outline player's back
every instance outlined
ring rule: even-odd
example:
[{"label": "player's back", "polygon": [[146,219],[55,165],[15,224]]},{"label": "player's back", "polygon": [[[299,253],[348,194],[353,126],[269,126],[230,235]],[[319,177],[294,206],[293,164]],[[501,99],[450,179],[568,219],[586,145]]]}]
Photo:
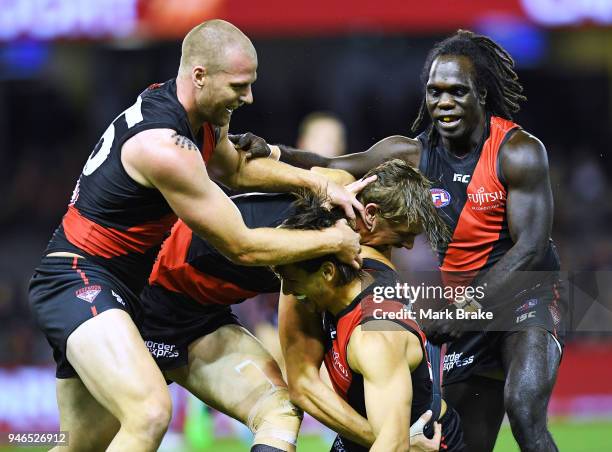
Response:
[{"label": "player's back", "polygon": [[64,218],[52,237],[45,254],[62,251],[75,253],[101,264],[124,282],[135,294],[140,291],[148,276],[159,247],[176,219],[169,205],[158,190],[140,185],[128,175],[121,161],[121,151],[124,143],[139,132],[150,129],[171,129],[201,145],[204,156],[209,156],[216,143],[216,132],[212,126],[205,124],[198,137],[193,136],[186,113],[176,95],[176,84],[173,79],[163,84],[154,84],[141,93],[134,104],[114,119],[96,145],[85,165],[77,183]]},{"label": "player's back", "polygon": [[[205,239],[196,235],[185,223],[179,221],[173,228],[170,236],[164,243],[149,279],[149,290],[163,291],[168,297],[176,301],[186,298],[204,305],[228,305],[235,304],[261,293],[279,292],[280,282],[268,267],[256,267],[242,266],[232,262],[218,251]],[[293,211],[292,203],[295,199],[291,194],[274,194],[253,193],[235,196],[231,198],[241,214],[245,223],[249,228],[278,227]]]}]

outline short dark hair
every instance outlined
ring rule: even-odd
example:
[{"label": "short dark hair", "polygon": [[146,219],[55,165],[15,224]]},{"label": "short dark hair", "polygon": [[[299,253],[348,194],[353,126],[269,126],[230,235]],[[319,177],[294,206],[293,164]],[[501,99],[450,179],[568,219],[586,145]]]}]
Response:
[{"label": "short dark hair", "polygon": [[[319,230],[334,226],[337,221],[345,218],[344,211],[337,207],[330,209],[324,206],[328,204],[328,200],[324,194],[307,191],[296,193],[297,198],[293,205],[295,210],[293,214],[284,221],[280,227],[290,229],[315,230]],[[356,279],[362,275],[362,271],[342,262],[334,255],[326,255],[317,258],[296,262],[293,264],[309,273],[313,273],[319,269],[324,262],[332,262],[338,270],[337,286],[342,286],[347,284]]]},{"label": "short dark hair", "polygon": [[[490,38],[467,30],[458,30],[455,34],[435,45],[429,53],[426,59],[421,76],[421,80],[423,91],[423,98],[419,108],[418,115],[412,126],[412,131],[416,132],[422,124],[426,113],[425,90],[431,67],[435,59],[443,55],[464,56],[470,59],[474,67],[474,79],[477,89],[486,89],[487,93],[485,108],[487,112],[508,120],[512,120],[512,114],[520,111],[520,102],[525,101],[526,97],[522,94],[523,88],[514,69],[514,60],[506,50]],[[435,133],[433,126],[429,133]]]}]

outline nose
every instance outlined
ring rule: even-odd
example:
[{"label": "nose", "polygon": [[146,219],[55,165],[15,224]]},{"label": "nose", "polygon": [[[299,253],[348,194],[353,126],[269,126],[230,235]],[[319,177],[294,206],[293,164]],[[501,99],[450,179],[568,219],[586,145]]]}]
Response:
[{"label": "nose", "polygon": [[448,93],[442,93],[438,101],[438,108],[446,109],[450,109],[454,108],[455,104],[454,99],[452,95]]},{"label": "nose", "polygon": [[247,89],[245,94],[240,97],[240,101],[243,103],[248,104],[252,104],[253,102],[253,95],[252,90],[250,84]]}]

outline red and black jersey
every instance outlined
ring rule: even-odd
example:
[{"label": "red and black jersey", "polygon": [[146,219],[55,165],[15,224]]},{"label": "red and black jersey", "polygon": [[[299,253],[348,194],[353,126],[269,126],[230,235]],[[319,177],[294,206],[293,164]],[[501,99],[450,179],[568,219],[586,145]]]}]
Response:
[{"label": "red and black jersey", "polygon": [[[375,287],[394,287],[399,281],[397,275],[392,269],[378,261],[370,259],[364,259],[363,269],[374,277],[374,282],[362,292],[343,310],[335,316],[328,312],[324,313],[323,323],[326,345],[324,362],[336,392],[359,413],[363,416],[367,417],[364,395],[363,376],[349,368],[347,356],[347,350],[352,333],[357,326],[380,317],[374,310],[380,309],[386,312],[400,312],[405,311],[410,307],[400,301],[389,299],[375,301],[374,294]],[[410,424],[413,424],[425,411],[429,409],[432,401],[432,376],[427,357],[425,336],[416,323],[407,318],[393,321],[419,338],[424,358],[416,369],[411,372],[413,395]]]},{"label": "red and black jersey", "polygon": [[[512,122],[492,115],[488,120],[482,143],[475,151],[461,158],[454,155],[442,146],[440,139],[431,144],[427,132],[419,136],[422,147],[419,169],[433,183],[432,198],[440,214],[451,229],[452,238],[447,248],[440,253],[440,269],[444,272],[462,272],[476,276],[479,272],[489,270],[514,244],[510,235],[506,215],[507,188],[500,169],[500,148],[520,127]],[[559,270],[559,261],[551,241],[546,259],[542,267],[536,270]]]},{"label": "red and black jersey", "polygon": [[117,276],[135,293],[139,293],[149,274],[159,247],[177,218],[166,201],[157,189],[143,187],[128,175],[121,162],[121,152],[123,144],[134,135],[144,130],[165,128],[174,130],[179,134],[187,137],[197,144],[205,161],[209,159],[219,137],[219,130],[205,122],[197,137],[192,133],[186,112],[178,100],[176,90],[176,81],[173,79],[165,83],[152,85],[139,95],[135,103],[113,120],[100,139],[89,157],[79,178],[66,214],[47,247],[46,253],[64,251],[76,253],[102,265]]},{"label": "red and black jersey", "polygon": [[[269,268],[237,265],[225,257],[206,240],[193,233],[186,224],[179,220],[173,228],[170,237],[164,242],[148,282],[153,288],[169,291],[175,295],[172,299],[184,297],[204,305],[229,305],[239,303],[260,293],[271,293],[280,291],[280,281]],[[240,212],[245,223],[249,228],[268,227],[278,227],[293,211],[292,203],[295,199],[291,194],[269,194],[256,193],[235,196],[231,198]]]}]

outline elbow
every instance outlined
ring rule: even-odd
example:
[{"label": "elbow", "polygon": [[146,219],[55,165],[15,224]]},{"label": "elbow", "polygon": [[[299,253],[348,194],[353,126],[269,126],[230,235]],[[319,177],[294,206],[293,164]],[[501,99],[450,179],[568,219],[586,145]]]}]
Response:
[{"label": "elbow", "polygon": [[267,264],[259,258],[257,254],[248,250],[242,249],[237,249],[227,252],[226,256],[231,262],[237,265],[244,266],[262,266]]},{"label": "elbow", "polygon": [[288,387],[289,389],[289,395],[291,402],[303,410],[306,410],[306,408],[308,397],[308,392],[310,387],[309,380],[303,377],[300,377],[296,379],[289,379]]}]

